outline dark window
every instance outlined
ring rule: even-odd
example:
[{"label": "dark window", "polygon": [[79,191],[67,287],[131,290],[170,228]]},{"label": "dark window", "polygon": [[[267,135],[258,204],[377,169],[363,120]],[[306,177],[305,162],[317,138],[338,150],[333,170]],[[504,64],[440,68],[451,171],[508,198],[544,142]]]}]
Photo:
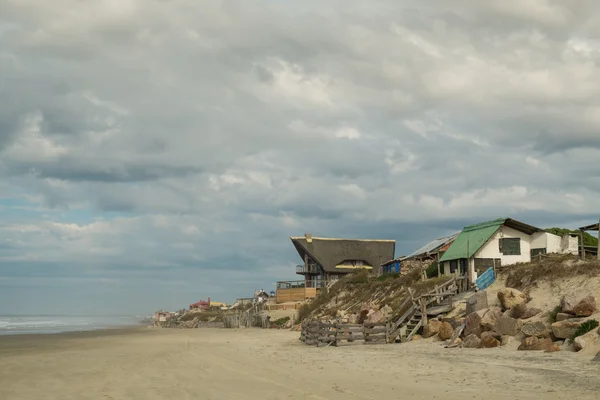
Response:
[{"label": "dark window", "polygon": [[499,249],[501,254],[508,255],[521,255],[520,238],[502,238],[499,242]]},{"label": "dark window", "polygon": [[546,254],[546,249],[544,248],[539,248],[535,249],[531,249],[531,256],[534,257],[540,254]]},{"label": "dark window", "polygon": [[454,261],[450,261],[450,273],[454,274],[458,266],[458,264],[457,260],[452,260]]},{"label": "dark window", "polygon": [[475,270],[479,273],[483,273],[484,272],[488,269],[494,267],[500,267],[501,265],[501,259],[485,258],[476,258],[474,261]]},{"label": "dark window", "polygon": [[468,265],[468,260],[466,259],[461,259],[460,262],[460,274],[461,276],[465,276],[469,273],[467,271]]}]

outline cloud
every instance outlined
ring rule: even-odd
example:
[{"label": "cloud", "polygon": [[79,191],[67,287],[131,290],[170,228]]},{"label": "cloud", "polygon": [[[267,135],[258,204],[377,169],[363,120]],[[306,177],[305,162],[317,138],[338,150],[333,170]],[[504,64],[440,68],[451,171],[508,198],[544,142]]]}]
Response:
[{"label": "cloud", "polygon": [[[3,285],[35,288],[26,293],[52,295],[58,286],[73,290],[52,306],[67,305],[81,286],[114,299],[89,298],[90,307],[111,309],[177,307],[207,296],[231,300],[281,279],[293,279],[297,257],[287,237],[306,232],[322,235],[398,239],[397,252],[406,254],[432,239],[458,230],[465,224],[507,215],[534,224],[572,226],[593,219],[600,185],[596,166],[600,150],[597,85],[600,44],[597,39],[600,10],[593,0],[553,1],[431,1],[417,5],[409,1],[321,2],[213,1],[201,4],[180,0],[167,2],[138,0],[83,2],[60,0],[46,4],[29,1],[0,3],[0,95],[4,100],[0,113],[0,236]],[[13,304],[14,290],[2,291],[0,304]],[[122,304],[128,290],[137,302]]]}]

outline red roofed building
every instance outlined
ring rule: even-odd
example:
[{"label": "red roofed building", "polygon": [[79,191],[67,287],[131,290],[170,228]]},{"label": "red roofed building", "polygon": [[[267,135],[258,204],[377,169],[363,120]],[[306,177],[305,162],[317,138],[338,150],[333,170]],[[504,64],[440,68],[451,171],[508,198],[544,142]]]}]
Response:
[{"label": "red roofed building", "polygon": [[201,309],[205,310],[209,308],[210,308],[210,298],[209,296],[208,301],[205,301],[201,300],[195,303],[189,305],[190,310],[197,309]]}]

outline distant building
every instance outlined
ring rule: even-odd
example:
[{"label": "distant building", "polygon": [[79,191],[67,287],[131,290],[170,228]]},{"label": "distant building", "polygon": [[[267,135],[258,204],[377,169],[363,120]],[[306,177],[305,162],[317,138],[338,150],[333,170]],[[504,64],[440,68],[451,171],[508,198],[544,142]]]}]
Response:
[{"label": "distant building", "polygon": [[386,262],[381,265],[380,274],[387,273],[406,273],[415,268],[424,268],[428,266],[433,262],[438,260],[460,234],[458,231],[457,233],[431,241],[426,245],[406,256],[399,257],[395,259]]},{"label": "distant building", "polygon": [[303,236],[290,238],[304,264],[296,266],[296,274],[304,276],[306,287],[321,287],[324,282],[332,282],[347,274],[363,269],[372,272],[377,272],[382,263],[393,258],[395,251],[395,240],[361,239],[346,239],[313,237],[310,233]]},{"label": "distant building", "polygon": [[489,268],[528,262],[537,254],[556,253],[568,254],[577,248],[576,242],[578,238],[568,235],[562,238],[536,227],[508,218],[503,218],[465,227],[449,248],[441,257],[439,261],[442,265],[444,275],[451,275],[468,276],[471,282],[475,281],[477,277]]}]

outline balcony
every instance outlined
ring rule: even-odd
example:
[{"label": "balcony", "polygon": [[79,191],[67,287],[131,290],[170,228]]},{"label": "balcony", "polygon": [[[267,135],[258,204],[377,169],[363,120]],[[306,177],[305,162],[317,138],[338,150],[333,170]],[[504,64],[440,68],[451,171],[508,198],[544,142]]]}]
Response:
[{"label": "balcony", "polygon": [[297,265],[296,268],[296,274],[304,275],[311,274],[320,274],[319,269],[317,265],[315,264],[311,264],[307,266],[303,265]]}]

